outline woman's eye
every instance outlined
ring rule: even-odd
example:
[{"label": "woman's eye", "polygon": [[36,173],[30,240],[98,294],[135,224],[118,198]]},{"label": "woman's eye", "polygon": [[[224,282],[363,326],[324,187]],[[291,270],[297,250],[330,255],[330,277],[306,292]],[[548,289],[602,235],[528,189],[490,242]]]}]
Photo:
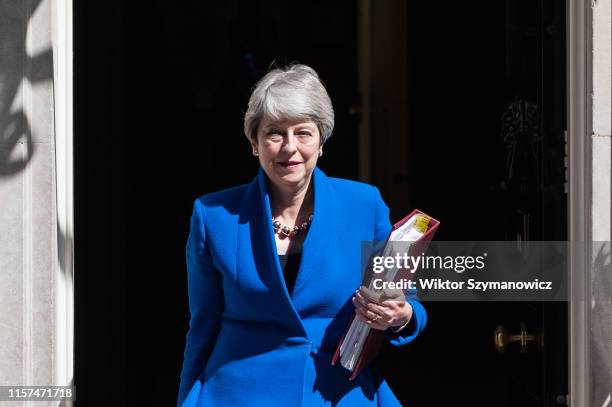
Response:
[{"label": "woman's eye", "polygon": [[267,133],[267,138],[271,140],[272,141],[281,141],[283,138],[282,134],[278,131],[271,131]]}]

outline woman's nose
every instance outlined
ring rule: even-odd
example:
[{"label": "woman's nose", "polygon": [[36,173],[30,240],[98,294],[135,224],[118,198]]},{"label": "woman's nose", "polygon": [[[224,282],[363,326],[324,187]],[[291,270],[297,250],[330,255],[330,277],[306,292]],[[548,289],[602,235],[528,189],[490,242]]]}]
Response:
[{"label": "woman's nose", "polygon": [[295,151],[296,147],[296,139],[294,135],[290,132],[288,132],[283,146],[284,149],[291,152]]}]

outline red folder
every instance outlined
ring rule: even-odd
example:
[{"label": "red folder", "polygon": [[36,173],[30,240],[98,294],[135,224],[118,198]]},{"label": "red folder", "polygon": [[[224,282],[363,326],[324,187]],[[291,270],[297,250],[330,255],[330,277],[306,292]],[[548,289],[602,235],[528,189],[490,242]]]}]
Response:
[{"label": "red folder", "polygon": [[[376,329],[371,329],[366,339],[362,350],[357,360],[349,380],[355,379],[361,370],[371,362],[377,355],[382,344],[386,338],[385,331],[381,331]],[[428,229],[422,237],[412,244],[409,250],[409,255],[417,255],[425,252],[439,225],[439,221],[417,209],[416,209],[393,225],[392,231],[397,229],[415,215],[420,214],[427,216],[429,219]],[[330,364],[335,365],[340,357],[340,345],[343,341],[353,320],[357,317],[354,313],[337,347]],[[403,269],[396,274],[395,281],[398,281],[403,278],[409,278],[411,275],[409,270]],[[369,281],[363,284],[367,286]],[[391,234],[387,237],[387,241]]]}]

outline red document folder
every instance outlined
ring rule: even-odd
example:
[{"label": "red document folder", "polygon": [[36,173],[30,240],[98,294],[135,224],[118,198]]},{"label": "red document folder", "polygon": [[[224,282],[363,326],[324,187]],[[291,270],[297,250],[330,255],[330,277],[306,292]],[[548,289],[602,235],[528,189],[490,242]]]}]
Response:
[{"label": "red document folder", "polygon": [[[377,355],[382,344],[386,337],[385,331],[371,329],[365,341],[362,351],[358,358],[349,380],[355,379],[361,370],[371,362]],[[439,221],[417,209],[416,209],[393,225],[392,231],[400,227],[416,214],[422,214],[430,218],[429,222],[428,229],[422,237],[412,244],[409,250],[409,255],[417,255],[425,252],[439,225]],[[332,366],[336,364],[340,357],[340,345],[343,341],[352,322],[357,317],[354,313],[345,332],[340,340],[331,362]],[[410,278],[410,270],[400,270],[395,277],[395,282],[403,278]],[[366,286],[370,282],[363,282]],[[387,241],[391,234],[387,237]]]}]

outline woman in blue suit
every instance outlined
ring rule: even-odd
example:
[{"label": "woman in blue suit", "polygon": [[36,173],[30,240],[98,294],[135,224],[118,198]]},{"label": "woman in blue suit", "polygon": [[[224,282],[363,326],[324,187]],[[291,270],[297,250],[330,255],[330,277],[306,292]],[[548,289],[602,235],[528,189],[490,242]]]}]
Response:
[{"label": "woman in blue suit", "polygon": [[373,328],[386,331],[391,345],[402,346],[413,340],[426,325],[426,311],[416,299],[389,300],[381,304],[370,303],[356,291],[361,282],[360,261],[361,241],[385,241],[390,231],[389,211],[377,188],[358,182],[328,177],[316,166],[326,141],[332,133],[334,119],[331,101],[316,72],[305,65],[294,65],[273,70],[260,80],[252,93],[245,116],[245,133],[262,168],[250,183],[202,196],[195,201],[186,251],[190,318],[178,399],[178,406],[396,406],[400,404],[386,383],[373,368],[366,368],[351,382],[345,368],[330,365],[332,355],[354,311]]}]

